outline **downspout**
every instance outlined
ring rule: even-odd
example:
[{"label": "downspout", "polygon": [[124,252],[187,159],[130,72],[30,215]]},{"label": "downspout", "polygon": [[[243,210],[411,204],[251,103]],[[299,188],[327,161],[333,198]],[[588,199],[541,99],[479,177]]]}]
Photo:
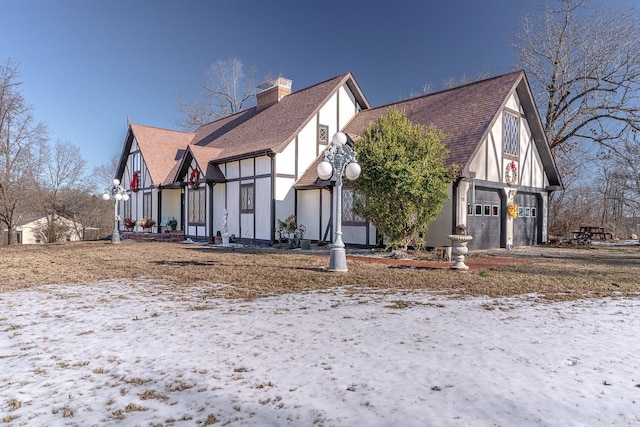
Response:
[{"label": "downspout", "polygon": [[209,189],[209,210],[208,208],[209,216],[209,234],[208,232],[209,241],[212,242],[214,241],[214,236],[213,232],[214,226],[213,222],[214,216],[214,207],[213,202],[214,188],[216,184],[215,182],[211,183],[208,183],[207,186]]},{"label": "downspout", "polygon": [[162,202],[162,187],[158,185],[157,190],[157,195],[158,193],[157,200],[157,204],[158,202],[157,209],[157,222],[156,222],[158,225],[157,230],[158,228],[158,233],[160,233],[160,225],[162,218],[162,208],[161,210]]},{"label": "downspout", "polygon": [[452,186],[452,212],[453,210],[451,229],[449,234],[453,234],[455,231],[457,226],[460,222],[459,214],[458,209],[459,202],[458,201],[458,186],[460,182],[463,178],[461,177],[457,177]]},{"label": "downspout", "polygon": [[271,245],[275,244],[275,232],[276,210],[276,199],[275,201],[276,179],[275,175],[276,165],[275,154],[270,154],[271,164],[271,187],[270,189],[271,193],[270,198],[271,202],[270,211],[270,235]]}]

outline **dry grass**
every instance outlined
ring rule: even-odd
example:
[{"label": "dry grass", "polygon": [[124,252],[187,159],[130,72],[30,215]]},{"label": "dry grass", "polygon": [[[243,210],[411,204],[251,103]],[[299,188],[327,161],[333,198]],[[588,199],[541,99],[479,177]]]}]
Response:
[{"label": "dry grass", "polygon": [[221,284],[225,286],[203,288],[204,296],[252,299],[268,295],[326,289],[341,286],[385,292],[396,292],[406,290],[422,290],[450,295],[499,297],[536,293],[550,300],[565,300],[607,296],[624,297],[637,296],[640,291],[640,247],[621,247],[593,250],[578,249],[566,250],[566,254],[554,258],[539,256],[514,265],[489,267],[485,269],[462,273],[445,269],[407,268],[376,262],[349,260],[349,273],[332,273],[327,271],[328,255],[305,254],[284,250],[256,250],[225,248],[202,245],[150,242],[141,243],[127,242],[117,245],[106,242],[82,242],[53,245],[25,245],[0,248],[0,266],[2,273],[0,292],[46,284],[69,283],[73,284],[90,283],[105,280],[144,278],[158,280],[173,286],[199,286],[205,284]]}]

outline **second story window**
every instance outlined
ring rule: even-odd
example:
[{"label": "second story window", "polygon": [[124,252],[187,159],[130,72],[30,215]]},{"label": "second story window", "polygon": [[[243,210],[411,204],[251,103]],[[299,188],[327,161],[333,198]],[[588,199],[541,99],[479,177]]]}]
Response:
[{"label": "second story window", "polygon": [[505,112],[504,115],[503,144],[503,152],[508,155],[517,156],[519,153],[518,134],[519,136],[519,120],[517,116],[513,114]]},{"label": "second story window", "polygon": [[133,171],[135,172],[139,172],[141,168],[141,157],[140,152],[135,152],[133,155]]}]

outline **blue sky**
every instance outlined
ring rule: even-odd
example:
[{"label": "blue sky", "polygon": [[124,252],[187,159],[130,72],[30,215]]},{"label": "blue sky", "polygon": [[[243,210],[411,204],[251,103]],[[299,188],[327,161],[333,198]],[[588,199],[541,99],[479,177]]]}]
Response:
[{"label": "blue sky", "polygon": [[375,1],[365,0],[320,1],[166,0],[0,0],[3,22],[0,26],[0,63],[10,58],[20,66],[23,95],[33,107],[36,118],[48,124],[51,141],[65,140],[76,144],[91,168],[121,153],[128,122],[175,129],[173,121],[178,115],[175,106],[180,93],[190,96],[197,92],[205,71],[215,60],[239,57],[246,66],[256,65],[260,81],[267,75],[292,78],[294,91],[349,71],[353,73],[371,104],[375,106],[395,101],[418,91],[428,82],[437,90],[448,76],[472,76],[489,68],[496,74],[513,70],[516,60],[510,45],[519,18],[526,11],[537,12],[537,2],[505,0],[413,0]]}]

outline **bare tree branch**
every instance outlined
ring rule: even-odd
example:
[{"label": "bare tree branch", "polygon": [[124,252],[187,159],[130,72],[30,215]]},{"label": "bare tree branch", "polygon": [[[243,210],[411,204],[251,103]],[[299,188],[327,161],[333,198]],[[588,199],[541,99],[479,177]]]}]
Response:
[{"label": "bare tree branch", "polygon": [[192,130],[202,125],[222,117],[237,113],[247,106],[254,98],[256,71],[254,66],[245,73],[242,61],[236,57],[226,60],[218,60],[205,72],[204,79],[201,85],[201,92],[190,100],[181,95],[175,108],[183,115],[175,121],[177,125],[185,129]]}]

